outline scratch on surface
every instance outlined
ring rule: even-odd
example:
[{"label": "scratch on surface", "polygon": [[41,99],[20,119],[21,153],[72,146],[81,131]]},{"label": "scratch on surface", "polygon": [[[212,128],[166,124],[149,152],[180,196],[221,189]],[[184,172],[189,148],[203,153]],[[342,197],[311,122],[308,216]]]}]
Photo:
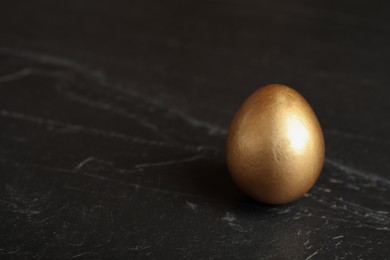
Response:
[{"label": "scratch on surface", "polygon": [[230,223],[235,222],[233,221],[237,220],[235,216],[232,214],[228,212],[226,212],[225,216],[221,218],[221,220],[226,221]]},{"label": "scratch on surface", "polygon": [[[124,185],[135,188],[135,189],[139,189],[141,186],[137,184],[133,183],[125,182],[110,178],[103,176],[90,173],[84,172],[80,173],[85,176],[87,176],[96,179],[100,180],[107,181],[119,184]],[[142,187],[145,188],[147,187]]]},{"label": "scratch on surface", "polygon": [[[212,135],[220,135],[222,136],[227,134],[227,130],[219,126],[214,125],[210,123],[193,117],[173,107],[167,105],[166,102],[162,102],[161,99],[152,98],[152,97],[141,95],[133,90],[126,88],[119,84],[114,84],[115,88],[122,93],[129,95],[133,98],[140,99],[145,103],[166,111],[166,113],[179,118],[188,124],[194,127],[201,128],[208,130],[208,133]],[[121,96],[120,99],[128,99],[128,98]]]},{"label": "scratch on surface", "polygon": [[196,146],[188,145],[182,145],[164,142],[165,141],[149,140],[144,139],[137,137],[132,137],[121,133],[94,128],[84,126],[75,124],[67,123],[51,119],[33,116],[22,113],[12,111],[4,110],[0,110],[0,116],[16,119],[52,128],[58,127],[65,128],[69,129],[75,132],[81,132],[112,139],[116,139],[133,143],[153,146],[172,147],[180,147],[187,150],[196,151],[211,151],[215,152],[219,150],[214,147],[204,146],[200,145]]},{"label": "scratch on surface", "polygon": [[196,211],[195,210],[197,209],[197,204],[187,201],[186,202],[186,206],[192,210]]},{"label": "scratch on surface", "polygon": [[222,136],[227,134],[227,130],[223,128],[213,125],[207,122],[196,119],[180,111],[173,109],[170,110],[170,111],[181,118],[189,124],[195,127],[199,127],[206,128],[209,132],[209,134],[214,135],[222,135]]},{"label": "scratch on surface", "polygon": [[19,191],[14,189],[11,185],[6,185],[6,189],[7,193],[3,195],[4,199],[9,198],[6,200],[0,199],[0,204],[2,204],[11,212],[14,213],[22,214],[28,217],[29,219],[41,213],[40,200],[41,198],[37,197],[27,196]]},{"label": "scratch on surface", "polygon": [[320,190],[324,192],[329,193],[331,192],[331,189],[327,188],[323,188],[319,187],[318,190]]},{"label": "scratch on surface", "polygon": [[95,252],[91,251],[87,252],[85,252],[72,256],[72,258],[77,258],[85,255],[96,254]]},{"label": "scratch on surface", "polygon": [[[99,175],[91,174],[92,173],[83,172],[79,173],[73,170],[56,167],[42,165],[32,164],[23,164],[23,166],[26,166],[53,171],[57,171],[66,173],[77,174],[81,174],[85,176],[99,180],[106,181],[133,188],[136,190],[141,189],[147,190],[153,192],[171,195],[178,196],[182,196],[190,198],[205,200],[210,201],[214,201],[222,203],[228,203],[229,205],[234,204],[247,207],[254,208],[258,208],[260,207],[249,203],[237,203],[230,200],[217,198],[212,198],[205,196],[188,193],[176,191],[162,189],[136,184],[138,183],[125,182]],[[16,166],[21,166],[21,164],[5,158],[0,158],[0,160],[5,161],[12,163]]]},{"label": "scratch on surface", "polygon": [[333,241],[334,240],[340,239],[344,237],[345,236],[341,235],[339,236],[333,237]]},{"label": "scratch on surface", "polygon": [[[86,193],[95,194],[106,196],[108,195],[105,193],[100,192],[88,189],[84,189],[77,187],[70,186],[68,185],[64,185],[63,188],[66,189],[82,192]],[[110,196],[112,195],[108,196],[113,199],[124,199],[128,197],[124,194],[125,195],[115,196]]]},{"label": "scratch on surface", "polygon": [[337,179],[331,178],[328,180],[332,183],[344,183],[342,182],[344,181],[340,180]]},{"label": "scratch on surface", "polygon": [[122,140],[129,141],[136,143],[153,145],[158,146],[173,146],[160,141],[146,140],[136,137],[131,137],[127,135],[115,132],[107,131],[95,128],[85,127],[85,126],[67,123],[62,122],[50,119],[33,116],[11,111],[5,110],[0,110],[0,116],[12,118],[34,123],[48,126],[52,126],[63,127],[68,128],[76,132],[85,132],[105,137],[118,139]]},{"label": "scratch on surface", "polygon": [[307,257],[306,260],[308,260],[312,258],[313,257],[318,254],[318,251],[316,251],[316,252]]},{"label": "scratch on surface", "polygon": [[3,205],[9,206],[13,208],[17,208],[18,206],[14,203],[0,199],[0,203],[5,204]]},{"label": "scratch on surface", "polygon": [[0,83],[8,82],[17,80],[27,76],[31,74],[32,72],[32,70],[28,68],[26,68],[12,74],[4,75],[0,75]]},{"label": "scratch on surface", "polygon": [[80,169],[85,165],[90,162],[96,159],[97,158],[91,157],[89,157],[87,158],[82,161],[76,166],[75,170],[79,170]]},{"label": "scratch on surface", "polygon": [[341,137],[355,140],[370,141],[368,142],[384,143],[389,144],[390,142],[389,140],[384,140],[382,139],[380,140],[374,137],[360,134],[356,134],[352,133],[342,132],[338,130],[332,129],[326,129],[328,130],[324,130],[325,134],[333,135],[337,136],[341,136]]},{"label": "scratch on surface", "polygon": [[161,131],[158,126],[144,119],[142,119],[136,114],[130,113],[123,109],[117,107],[111,104],[99,102],[95,100],[91,100],[84,97],[78,95],[72,92],[66,91],[65,94],[72,100],[83,104],[91,107],[103,110],[117,114],[136,121],[137,123],[146,128],[152,131],[159,136],[164,140],[168,142],[174,142],[171,138]]},{"label": "scratch on surface", "polygon": [[[101,86],[106,87],[108,86],[131,96],[139,99],[151,105],[156,106],[167,111],[168,112],[179,117],[192,126],[197,127],[205,128],[212,134],[226,135],[227,131],[226,129],[213,125],[207,122],[196,119],[178,110],[171,107],[157,99],[141,95],[135,91],[129,89],[110,81],[102,71],[92,69],[79,63],[69,59],[61,57],[53,56],[47,53],[36,53],[28,51],[23,51],[4,47],[0,47],[0,53],[11,55],[18,57],[30,59],[40,63],[66,67],[82,74],[87,78],[94,80]],[[146,121],[138,119],[140,123],[156,132],[167,141],[173,141],[158,129],[158,127]],[[107,107],[107,104],[99,104],[98,107],[105,109],[113,110],[113,107]],[[115,111],[122,113],[125,111],[119,110]],[[92,105],[91,100],[87,101]]]},{"label": "scratch on surface", "polygon": [[58,66],[62,66],[69,67],[75,70],[85,72],[87,71],[86,67],[85,67],[78,63],[68,59],[49,55],[50,54],[39,54],[27,51],[23,51],[4,47],[0,47],[0,53],[11,55],[36,61],[40,63],[47,64],[53,64]]},{"label": "scratch on surface", "polygon": [[356,215],[366,218],[368,217],[378,223],[381,224],[385,225],[390,223],[389,212],[387,211],[381,211],[375,210],[365,207],[362,206],[358,204],[346,201],[341,198],[337,198],[337,200],[344,204],[343,209],[345,208]]},{"label": "scratch on surface", "polygon": [[[390,222],[389,211],[379,211],[364,207],[358,204],[346,201],[342,198],[332,196],[331,198],[327,199],[323,197],[319,198],[310,193],[307,193],[309,197],[311,197],[320,203],[325,205],[331,209],[346,212],[343,214],[348,216],[348,218],[339,219],[341,218],[334,218],[322,216],[317,216],[325,219],[330,219],[349,223],[363,227],[369,227],[378,230],[390,230],[388,226]],[[313,213],[312,216],[316,217]]]},{"label": "scratch on surface", "polygon": [[[0,251],[0,256],[3,255],[11,255],[15,254],[20,251],[21,248],[20,247],[16,249],[11,251],[1,252]],[[2,249],[1,251],[3,251]]]},{"label": "scratch on surface", "polygon": [[241,232],[246,232],[246,230],[240,225],[236,223],[235,223],[237,219],[232,213],[228,212],[226,212],[225,216],[221,218],[221,220],[227,222],[227,224],[236,230],[236,231]]},{"label": "scratch on surface", "polygon": [[376,184],[385,184],[386,186],[390,186],[390,180],[387,179],[377,174],[371,172],[367,172],[353,168],[335,160],[327,158],[325,158],[325,163],[326,163],[346,173],[346,174],[356,176],[369,181]]},{"label": "scratch on surface", "polygon": [[202,155],[196,155],[194,156],[180,160],[173,160],[164,162],[152,163],[138,164],[134,167],[137,168],[155,167],[162,166],[173,165],[178,164],[195,161],[199,159],[205,157]]},{"label": "scratch on surface", "polygon": [[129,249],[133,251],[141,251],[149,248],[152,246],[141,245],[137,245],[137,246],[130,248]]}]

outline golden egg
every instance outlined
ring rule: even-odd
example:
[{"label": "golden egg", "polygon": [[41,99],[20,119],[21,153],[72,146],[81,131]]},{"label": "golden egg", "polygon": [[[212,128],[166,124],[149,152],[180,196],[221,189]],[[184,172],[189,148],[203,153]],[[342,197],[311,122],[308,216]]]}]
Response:
[{"label": "golden egg", "polygon": [[299,198],[311,188],[319,176],[323,165],[325,150],[324,138],[321,127],[313,110],[304,98],[296,91],[289,87],[283,85],[273,84],[260,88],[247,98],[235,115],[230,125],[226,147],[228,168],[234,180],[242,191],[258,201],[270,204],[281,204],[290,202]]}]

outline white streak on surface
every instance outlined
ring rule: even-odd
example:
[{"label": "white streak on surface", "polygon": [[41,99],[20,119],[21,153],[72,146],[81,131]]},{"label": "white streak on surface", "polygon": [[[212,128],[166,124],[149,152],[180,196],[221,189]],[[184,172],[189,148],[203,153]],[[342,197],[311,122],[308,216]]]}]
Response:
[{"label": "white streak on surface", "polygon": [[26,68],[14,73],[6,75],[0,75],[0,83],[2,83],[14,81],[25,77],[31,74],[33,72],[28,68]]}]

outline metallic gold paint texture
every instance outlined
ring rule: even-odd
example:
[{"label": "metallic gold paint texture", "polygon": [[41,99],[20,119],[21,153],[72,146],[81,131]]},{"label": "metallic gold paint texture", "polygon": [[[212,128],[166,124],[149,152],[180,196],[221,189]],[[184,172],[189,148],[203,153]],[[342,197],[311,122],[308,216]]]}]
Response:
[{"label": "metallic gold paint texture", "polygon": [[242,191],[260,202],[271,204],[283,204],[296,200],[305,194],[313,185],[319,176],[324,162],[325,147],[323,133],[316,116],[310,106],[300,94],[291,88],[283,85],[273,84],[260,88],[247,98],[235,115],[230,125],[226,147],[228,168],[232,177]]}]

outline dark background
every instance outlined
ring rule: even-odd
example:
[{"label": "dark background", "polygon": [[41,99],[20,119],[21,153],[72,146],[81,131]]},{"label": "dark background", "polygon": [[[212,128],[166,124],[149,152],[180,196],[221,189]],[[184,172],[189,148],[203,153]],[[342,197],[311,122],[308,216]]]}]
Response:
[{"label": "dark background", "polygon": [[[259,259],[387,259],[390,254],[390,150],[390,101],[389,97],[390,35],[389,1],[313,1],[269,0],[183,1],[179,0],[115,1],[29,1],[1,0],[0,8],[0,255],[17,258],[56,258]],[[326,159],[321,177],[312,190],[297,202],[275,207],[260,204],[242,195],[232,182],[225,167],[224,144],[228,125],[235,111],[246,97],[258,87],[270,83],[282,83],[292,86],[304,95],[316,112],[324,130],[326,141]]]}]

